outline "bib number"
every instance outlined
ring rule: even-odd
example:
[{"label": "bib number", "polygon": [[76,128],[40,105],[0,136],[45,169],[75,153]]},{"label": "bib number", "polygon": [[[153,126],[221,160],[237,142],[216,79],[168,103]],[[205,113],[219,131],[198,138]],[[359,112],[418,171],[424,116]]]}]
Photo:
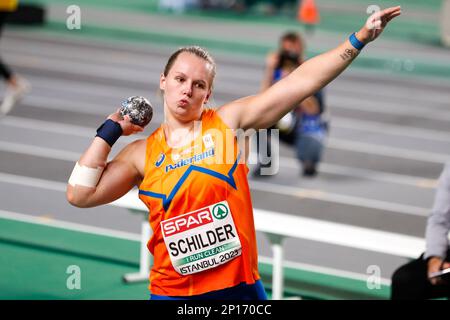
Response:
[{"label": "bib number", "polygon": [[174,269],[181,275],[185,275],[192,274],[216,267],[228,262],[241,255],[241,244],[227,201],[223,201],[207,207],[166,220],[161,221],[161,228],[165,244]]}]

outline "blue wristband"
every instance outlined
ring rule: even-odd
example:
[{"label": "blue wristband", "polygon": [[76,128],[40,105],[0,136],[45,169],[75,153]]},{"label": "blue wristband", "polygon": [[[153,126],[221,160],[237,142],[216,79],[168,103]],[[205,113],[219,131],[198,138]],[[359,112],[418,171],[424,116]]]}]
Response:
[{"label": "blue wristband", "polygon": [[123,131],[119,123],[116,122],[110,119],[107,119],[97,130],[96,138],[98,136],[104,140],[112,147],[114,143],[118,140],[118,138],[122,135]]},{"label": "blue wristband", "polygon": [[362,50],[364,48],[365,44],[359,40],[357,38],[355,34],[357,33],[354,33],[350,35],[349,40],[353,47],[357,48],[355,49]]}]

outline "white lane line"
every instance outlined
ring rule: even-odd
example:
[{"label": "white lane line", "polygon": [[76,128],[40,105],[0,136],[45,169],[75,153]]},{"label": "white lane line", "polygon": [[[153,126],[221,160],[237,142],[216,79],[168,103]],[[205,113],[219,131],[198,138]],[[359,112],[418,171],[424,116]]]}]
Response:
[{"label": "white lane line", "polygon": [[[65,95],[73,98],[74,95],[82,97],[90,97],[95,98],[101,101],[108,97],[117,95],[121,92],[125,92],[142,95],[149,97],[156,97],[159,86],[159,72],[152,75],[147,73],[145,77],[139,76],[134,76],[132,72],[125,72],[121,71],[114,75],[99,73],[94,75],[106,79],[115,79],[121,81],[121,83],[98,84],[95,80],[85,82],[66,79],[59,79],[46,75],[37,76],[35,75],[28,75],[27,77],[36,89],[31,92],[31,97],[35,94],[42,95],[54,92],[54,95]],[[258,91],[258,86],[239,83],[233,80],[223,81],[218,77],[218,84],[215,92],[220,95],[231,92],[238,98],[252,94]],[[89,70],[84,73],[67,71],[66,73],[69,74],[93,76],[94,74]],[[132,81],[139,84],[139,88],[131,87],[127,81]],[[151,92],[149,88],[153,88]]]},{"label": "white lane line", "polygon": [[351,141],[342,139],[332,138],[328,138],[328,141],[325,147],[343,150],[378,155],[397,158],[442,164],[446,162],[450,159],[450,155],[440,153],[436,153],[392,147],[360,142]]},{"label": "white lane line", "polygon": [[[328,148],[379,155],[414,160],[437,163],[444,163],[450,159],[450,155],[401,148],[377,145],[377,144],[366,143],[330,137],[327,143]],[[65,107],[70,109],[75,108],[80,112],[93,113],[97,115],[105,115],[105,113],[101,113],[98,111],[93,111],[98,109],[98,106],[90,105],[86,103],[74,104],[68,101],[64,102],[56,98],[43,98],[33,97],[33,99],[26,100],[28,104],[34,107],[41,107],[57,109],[61,109],[63,103]],[[158,112],[155,112],[153,123],[162,121],[162,115],[160,116]],[[440,133],[444,136],[443,132]]]},{"label": "white lane line", "polygon": [[105,105],[92,103],[83,101],[73,101],[69,99],[65,101],[59,98],[53,97],[48,97],[40,96],[36,93],[33,92],[25,97],[22,102],[22,103],[30,106],[34,108],[43,109],[49,109],[61,111],[68,111],[72,112],[88,114],[89,115],[102,116],[106,117],[109,111],[111,113],[115,110],[112,108],[107,108]]},{"label": "white lane line", "polygon": [[[392,86],[385,83],[372,83],[368,84],[372,78],[376,78],[376,75],[372,74],[361,81],[345,79],[345,77],[333,82],[329,86],[329,90],[343,96],[352,94],[354,91],[358,92],[360,97],[370,97],[374,100],[381,101],[381,98],[384,100],[407,99],[407,101],[415,105],[427,105],[435,103],[439,104],[443,104],[450,100],[450,93],[440,91],[438,96],[429,92],[436,92],[436,89],[430,89],[419,86],[423,83],[427,84],[427,81],[413,82],[409,82],[408,79],[400,79],[403,85],[398,85]],[[435,85],[441,86],[443,83],[441,82]],[[412,91],[411,85],[415,87]],[[450,82],[447,87],[450,89]],[[392,79],[389,75],[387,79]],[[382,92],[382,97],[379,96]]]},{"label": "white lane line", "polygon": [[[95,128],[88,127],[68,124],[64,124],[48,121],[42,120],[30,119],[19,117],[12,116],[8,116],[0,119],[0,123],[3,125],[18,128],[39,131],[44,132],[55,133],[59,135],[68,135],[80,137],[93,139],[95,135]],[[137,139],[144,139],[148,136],[141,134],[137,134],[132,136],[122,136],[117,143],[126,143],[131,142]]]},{"label": "white lane line", "polygon": [[104,228],[97,227],[81,224],[59,220],[55,220],[46,218],[38,217],[21,213],[13,212],[12,211],[0,210],[0,218],[24,222],[34,224],[63,229],[85,233],[116,238],[133,241],[140,242],[141,238],[140,234],[131,233],[127,232]]},{"label": "white lane line", "polygon": [[[9,38],[4,40],[8,45],[3,52],[5,55],[16,56],[22,58],[32,58],[46,61],[51,60],[59,60],[70,64],[73,60],[93,65],[98,63],[132,67],[137,68],[148,68],[150,58],[152,64],[161,66],[167,59],[162,55],[160,56],[151,50],[142,53],[134,52],[127,52],[117,49],[108,48],[108,55],[105,55],[105,49],[92,47],[81,47],[74,43],[69,45],[54,43],[47,43],[44,47],[40,47],[35,44],[30,44],[25,40],[19,39]],[[68,54],[68,47],[76,49]]]},{"label": "white lane line", "polygon": [[0,141],[0,150],[10,152],[35,156],[53,159],[68,161],[77,161],[81,157],[81,153],[55,149],[51,148],[42,147],[26,144],[8,142],[4,141]]},{"label": "white lane line", "polygon": [[[327,147],[340,150],[354,151],[391,157],[402,158],[413,160],[418,160],[428,162],[443,163],[450,159],[450,155],[399,148],[366,143],[330,137],[328,140]],[[78,111],[95,114],[100,116],[105,114],[94,110],[98,109],[98,106],[90,105],[88,103],[74,104],[68,101],[63,101],[57,98],[42,98],[34,97],[31,99],[27,100],[27,104],[34,107],[42,107],[60,110],[62,105],[69,109],[77,108]],[[417,130],[416,134],[406,134],[413,127],[408,127],[401,133],[407,136],[421,138],[425,137],[431,139],[435,133],[437,140],[446,141],[450,141],[450,136],[441,131],[432,132],[434,131]],[[389,128],[386,126],[379,127],[373,123],[371,128],[369,124],[365,130],[375,132]],[[76,135],[82,136],[82,132],[75,133],[78,128],[83,128],[80,126],[68,125],[68,132],[72,132]],[[6,117],[1,122],[18,126],[20,121],[18,119],[10,120]],[[163,121],[161,116],[156,112],[152,123]],[[60,125],[58,129],[55,127],[55,133],[64,125]],[[132,139],[123,139],[121,140],[132,141]],[[367,123],[362,123],[360,127],[362,127]],[[137,138],[144,138],[143,134]],[[91,128],[86,127],[90,133]],[[27,123],[31,124],[30,119]],[[32,127],[36,128],[36,125]]]},{"label": "white lane line", "polygon": [[[16,50],[11,50],[11,55],[10,60],[17,59],[19,64],[29,65],[35,67],[40,66],[48,60],[51,59],[51,64],[43,67],[47,68],[54,68],[58,70],[64,70],[61,68],[69,68],[74,62],[74,57],[67,57],[67,54],[58,57],[53,53],[49,53],[48,59],[36,59],[36,55],[29,55],[29,52],[24,52],[18,49]],[[357,86],[359,91],[364,92],[370,90],[371,93],[380,91],[383,87],[383,98],[401,97],[410,94],[406,85],[395,90],[390,89],[383,84],[375,84],[376,88],[373,86],[366,86],[355,81],[342,78],[339,83],[333,84],[332,91],[338,93],[343,96],[348,96],[348,91],[340,89],[347,83],[351,83],[352,87]],[[122,60],[128,56],[122,52],[110,55],[114,58],[107,60],[102,60],[103,64],[110,64],[105,70],[103,66],[93,65],[88,69],[97,68],[102,68],[102,74],[108,74],[113,69],[117,69],[118,73],[121,68],[128,66]],[[135,69],[138,73],[144,64],[145,68],[152,72],[159,73],[158,63],[145,63],[145,53],[141,54],[136,54],[132,62],[136,64],[136,59],[142,61],[138,67],[132,68],[128,67],[127,69],[130,73]],[[80,66],[75,65],[77,68],[69,70],[71,72],[78,72],[83,69],[93,61],[92,58],[99,57],[91,51],[87,53],[82,53],[86,60],[90,54],[91,60],[84,62],[79,62]],[[432,95],[425,98],[428,103],[433,98],[437,102],[441,102],[446,101],[446,97],[443,92],[440,96]],[[414,91],[419,98],[427,96],[428,91],[425,89],[419,91],[421,94],[416,93],[421,89],[417,89]],[[248,88],[256,88],[258,85],[257,81],[254,81],[254,84]],[[59,48],[60,52],[67,52]],[[249,69],[249,71],[255,70],[258,68]],[[14,40],[11,38],[12,44],[14,44]],[[15,45],[19,45],[20,39]],[[94,52],[95,53],[100,49],[95,49]],[[118,66],[116,62],[122,62]],[[224,71],[229,72],[228,67]],[[248,79],[255,79],[251,77]]]},{"label": "white lane line", "polygon": [[249,183],[251,189],[261,191],[300,198],[311,199],[342,204],[351,206],[355,206],[379,210],[426,217],[429,215],[429,209],[420,207],[401,204],[378,200],[332,193],[320,190],[292,187],[271,183],[252,180]]},{"label": "white lane line", "polygon": [[[74,100],[80,104],[83,103],[83,99],[87,100],[83,97],[96,98],[96,103],[101,102],[107,98],[111,99],[111,97],[120,94],[120,92],[129,92],[144,91],[141,89],[137,89],[128,85],[127,81],[133,79],[131,78],[122,77],[123,84],[106,84],[98,83],[94,81],[90,82],[78,80],[50,77],[43,75],[27,75],[27,78],[33,86],[32,90],[28,96],[35,94],[42,96],[53,93],[57,96],[65,96],[75,95],[81,97],[80,101]],[[120,100],[117,105],[120,106]],[[66,103],[69,99],[65,99]],[[150,86],[150,83],[144,83],[147,84]],[[61,99],[63,103],[65,101]]]},{"label": "white lane line", "polygon": [[[298,270],[304,270],[312,272],[321,274],[325,274],[338,277],[348,278],[365,282],[367,281],[369,276],[366,274],[359,273],[341,270],[333,268],[326,267],[296,262],[290,261],[283,261],[283,267],[291,268]],[[258,260],[263,263],[273,265],[273,258],[264,256],[259,256]],[[391,280],[384,278],[380,278],[380,283],[385,286],[391,286]]]},{"label": "white lane line", "polygon": [[425,139],[435,141],[450,142],[450,132],[419,128],[410,126],[387,124],[382,122],[361,120],[356,120],[349,118],[334,116],[331,116],[331,126],[334,127],[352,130],[357,130],[371,132],[384,135],[386,134],[421,139]]},{"label": "white lane line", "polygon": [[[106,65],[106,62],[101,65],[97,64],[88,64],[74,61],[68,62],[56,60],[47,60],[35,61],[32,56],[20,58],[13,56],[7,60],[13,65],[31,68],[44,71],[51,71],[64,72],[68,74],[83,76],[90,76],[95,75],[104,78],[113,79],[123,81],[131,80],[147,86],[151,85],[156,86],[159,84],[159,76],[161,69],[152,64],[145,68],[134,68],[123,66]],[[222,92],[226,90],[239,95],[247,95],[252,94],[258,91],[258,85],[256,82],[252,83],[240,79],[225,77],[223,74],[217,77],[219,90]]]},{"label": "white lane line", "polygon": [[[55,52],[49,52],[43,55],[41,50],[36,54],[31,54],[23,49],[11,50],[7,51],[9,61],[20,66],[26,66],[48,70],[66,70],[71,73],[75,72],[95,70],[101,74],[106,75],[110,73],[115,74],[121,69],[125,69],[129,72],[140,72],[144,69],[151,73],[160,74],[161,65],[165,60],[161,57],[153,58],[150,62],[144,53],[140,54],[119,52],[115,53],[114,51],[105,59],[100,60],[98,53],[99,49],[90,50],[90,53],[80,52],[78,48],[76,54],[67,57],[67,51],[62,50],[59,46],[60,55],[55,55]],[[358,88],[358,92],[367,93],[370,97],[377,98],[374,94],[382,89],[384,99],[396,99],[406,96],[411,97],[408,84],[397,86],[395,90],[387,86],[383,83],[377,83],[369,86],[354,80],[349,80],[344,77],[330,86],[330,90],[345,96],[349,95],[347,84],[351,83],[353,88]],[[447,100],[450,96],[444,92],[439,96],[435,95],[429,95],[429,90],[418,88],[414,90],[414,94],[423,101],[417,100],[411,102],[419,105],[427,102],[437,103],[441,103]],[[247,76],[250,74],[258,71],[258,66],[246,69],[246,82],[253,80],[252,83],[253,88],[258,86],[258,81],[255,77]],[[226,78],[235,74],[237,70],[241,70],[242,68],[234,68],[231,72],[227,66],[220,74]],[[232,64],[227,65],[232,68]],[[366,80],[370,81],[370,77]],[[63,52],[66,52],[62,57]]]},{"label": "white lane line", "polygon": [[[31,56],[20,58],[13,56],[10,60],[18,65],[36,68],[45,68],[45,70],[50,70],[65,71],[70,74],[89,75],[96,74],[100,74],[105,77],[112,78],[119,80],[125,80],[124,73],[129,78],[144,84],[151,84],[156,85],[156,78],[147,76],[151,73],[158,74],[160,69],[148,70],[133,69],[124,67],[101,65],[90,66],[85,63],[68,63],[64,61],[53,60],[50,62],[43,61],[37,62]],[[413,112],[418,116],[439,120],[445,120],[450,121],[450,114],[446,110],[438,109],[433,109],[433,113],[419,105],[401,105],[390,102],[383,97],[383,102],[374,99],[361,101],[361,99],[349,98],[348,94],[331,90],[328,98],[333,102],[333,107],[337,107],[352,108],[367,111],[400,114],[409,115]],[[241,83],[237,86],[235,81],[225,81],[218,86],[222,91],[225,90],[241,95],[247,95],[255,92],[257,88],[257,84]],[[445,98],[440,98],[439,102],[444,103]]]},{"label": "white lane line", "polygon": [[[395,135],[421,139],[425,139],[446,142],[450,142],[450,132],[435,130],[418,128],[416,127],[390,124],[376,121],[358,120],[342,117],[332,115],[331,118],[331,126],[346,129],[353,129],[370,132]],[[100,105],[86,102],[79,102],[52,97],[42,97],[33,95],[26,99],[27,104],[34,107],[42,107],[62,110],[62,108],[73,111],[81,111],[84,113],[93,114],[101,116],[106,116],[107,111],[114,110],[105,106],[99,110]],[[163,118],[158,113],[154,113],[154,121],[161,121]]]},{"label": "white lane line", "polygon": [[55,122],[49,121],[31,119],[13,116],[6,116],[8,117],[0,118],[0,122],[2,126],[7,126],[22,129],[39,131],[43,132],[60,134],[86,138],[93,138],[95,135],[95,128],[92,128],[84,126],[80,126],[68,124],[63,124]]},{"label": "white lane line", "polygon": [[[436,188],[437,179],[428,179],[420,177],[390,173],[379,171],[342,166],[326,163],[321,163],[320,167],[320,171],[326,173],[348,176],[369,180],[393,183],[426,188]],[[88,127],[65,124],[60,124],[48,121],[29,119],[19,117],[9,116],[0,120],[0,123],[3,125],[25,129],[30,129],[38,131],[55,133],[61,135],[71,135],[92,139],[94,130]],[[297,169],[299,165],[297,159],[290,157],[280,157],[280,166]],[[146,135],[141,134],[130,137],[122,137],[117,143],[128,143],[138,139],[145,139]]]},{"label": "white lane line", "polygon": [[[423,118],[444,121],[450,121],[450,112],[440,109],[433,109],[433,112],[419,105],[401,105],[387,101],[365,100],[357,99],[350,97],[346,94],[341,93],[331,90],[327,96],[329,100],[333,102],[333,108],[347,108],[371,112],[401,115],[406,116],[414,115]],[[235,81],[225,81],[218,86],[221,91],[226,91],[233,92],[238,95],[246,95],[254,93],[257,88],[256,84],[243,83],[236,85]],[[149,77],[147,73],[133,70],[129,70],[126,77],[130,77],[134,80],[150,86],[150,84],[157,85],[156,78]],[[62,71],[65,67],[68,73],[75,74],[83,74],[90,75],[93,73],[93,69],[84,65],[76,68],[64,62],[54,70]],[[123,70],[115,70],[116,68],[110,66],[108,67],[103,67],[96,73],[112,78],[120,80],[125,80]],[[80,88],[76,89],[82,93],[92,95],[105,95],[105,89],[97,86],[95,92],[90,87],[82,90]],[[23,64],[36,67],[36,63],[24,58]],[[54,61],[47,68],[55,68]],[[445,102],[445,98],[440,98],[441,103]],[[70,86],[64,86],[66,91]],[[72,86],[72,91],[77,86]],[[100,68],[96,66],[92,68]]]},{"label": "white lane line", "polygon": [[397,103],[392,103],[384,101],[375,101],[351,98],[344,95],[337,94],[330,91],[326,98],[329,102],[330,109],[338,108],[356,110],[365,112],[399,116],[408,117],[414,116],[422,119],[426,119],[442,121],[450,121],[450,114],[448,111],[435,109],[430,110],[429,108],[409,105],[401,105]]},{"label": "white lane line", "polygon": [[[23,60],[39,60],[39,64],[49,61],[58,61],[69,65],[75,61],[86,65],[95,66],[108,64],[111,67],[127,68],[129,70],[145,70],[157,74],[161,73],[161,67],[165,64],[170,53],[165,52],[160,54],[156,53],[154,49],[149,50],[147,47],[147,52],[138,53],[136,52],[124,52],[120,50],[110,49],[107,56],[104,55],[105,49],[96,48],[76,47],[76,43],[71,46],[76,48],[72,54],[68,55],[67,45],[62,46],[58,44],[46,44],[45,48],[23,42],[24,40],[15,40],[11,38],[7,40],[8,46],[5,47],[4,54],[8,56],[8,61],[17,57]],[[239,59],[241,66],[235,66],[231,60],[223,63],[227,65],[217,76],[219,79],[239,80],[253,83],[258,87],[259,81],[251,74],[256,71],[259,72],[258,66],[250,67],[245,67],[242,62],[247,62],[247,60]]]},{"label": "white lane line", "polygon": [[[431,179],[415,176],[404,175],[379,171],[337,165],[329,163],[321,163],[319,170],[321,172],[338,175],[341,175],[358,178],[375,181],[385,182],[405,185],[423,188],[435,188],[437,184],[437,179]],[[297,159],[290,157],[280,157],[280,166],[295,169],[299,169],[299,162]]]},{"label": "white lane line", "polygon": [[[20,55],[23,59],[32,60],[38,56],[44,59],[54,61],[57,59],[64,63],[69,64],[76,60],[88,64],[97,63],[109,64],[114,67],[117,66],[127,67],[131,69],[142,68],[154,71],[159,73],[160,67],[166,60],[162,57],[151,56],[151,64],[148,60],[152,51],[139,53],[129,53],[111,51],[106,58],[98,54],[102,51],[97,48],[77,48],[76,53],[71,56],[67,56],[67,49],[55,44],[47,44],[45,48],[35,49],[36,46],[24,44],[22,40],[15,40],[10,37],[5,53],[15,57]],[[346,94],[349,90],[342,90],[341,87],[345,89],[347,84],[351,82],[353,87],[357,86],[359,92],[364,92],[371,93],[379,91],[379,88],[383,87],[383,98],[396,98],[411,94],[407,85],[399,89],[398,86],[394,90],[382,84],[377,84],[369,86],[361,85],[355,81],[345,79],[340,77],[340,82],[333,84],[332,90],[337,90]],[[251,73],[259,70],[257,66],[242,71],[242,67],[236,69],[231,63],[217,75],[220,77],[236,79],[236,73],[240,71],[239,75],[239,79],[247,81],[251,81],[258,87],[258,82],[256,78],[251,76]],[[425,90],[421,91],[425,94],[418,95],[417,99],[422,99],[424,103],[440,99],[432,95],[427,95]],[[414,100],[415,104],[422,100]],[[31,52],[32,56],[27,56]],[[74,48],[77,45],[73,44]]]},{"label": "white lane line", "polygon": [[[0,172],[0,182],[35,188],[61,192],[65,193],[67,188],[67,184],[66,183],[37,178],[30,177],[11,174]],[[136,199],[138,199],[138,191],[135,187],[122,197],[115,201],[107,204],[110,205],[119,207],[130,206],[130,204],[135,206],[134,209],[139,210],[147,210],[146,206],[140,201]]]},{"label": "white lane line", "polygon": [[[54,181],[36,178],[11,174],[0,172],[0,181],[6,183],[14,184],[29,187],[33,187],[48,190],[62,192],[66,192],[67,184],[65,183]],[[70,175],[70,173],[67,174]]]},{"label": "white lane line", "polygon": [[[321,171],[333,174],[337,174],[371,180],[408,185],[425,188],[434,188],[437,180],[417,177],[364,169],[353,168],[324,163],[321,166]],[[0,150],[42,157],[51,158],[68,161],[77,161],[82,153],[54,149],[52,148],[40,147],[27,144],[0,141]],[[0,121],[0,122],[9,125],[38,130],[46,132],[52,132],[60,134],[69,134],[73,133],[80,136],[92,138],[91,134],[86,133],[91,129],[87,127],[68,125],[67,129],[62,125],[50,126],[54,123],[40,120],[31,120],[14,117],[7,117]],[[280,157],[280,163],[282,167],[297,168],[299,163],[295,158],[287,157]],[[139,139],[145,139],[147,136],[140,134],[132,137],[125,137],[120,141],[120,145]]]},{"label": "white lane line", "polygon": [[[249,181],[250,188],[253,190],[266,192],[295,197],[301,199],[303,198],[342,204],[380,210],[405,214],[421,216],[425,217],[429,215],[429,209],[418,207],[371,199],[337,194],[319,190],[284,186],[279,184],[254,181]],[[42,179],[30,178],[24,176],[12,175],[13,174],[0,173],[0,181],[8,183],[41,188],[57,191],[65,192],[66,188],[66,184]],[[136,192],[132,190],[131,192]]]},{"label": "white lane line", "polygon": [[90,64],[74,61],[70,62],[53,59],[51,61],[48,59],[37,59],[30,55],[15,55],[8,58],[8,63],[18,66],[32,68],[40,70],[64,72],[68,74],[86,76],[95,74],[103,77],[120,80],[133,79],[134,81],[138,81],[146,84],[149,79],[149,73],[154,75],[156,77],[161,70],[136,69],[123,66],[122,67],[103,64]]},{"label": "white lane line", "polygon": [[[436,163],[444,163],[450,159],[450,155],[440,153],[436,153],[405,149],[395,147],[383,146],[375,144],[351,141],[349,140],[335,138],[329,137],[326,147],[335,149],[342,150],[372,154],[405,159]],[[33,105],[40,107],[50,104],[40,104],[48,100],[46,99],[42,100],[37,104]],[[156,115],[154,120],[157,121],[160,116]]]}]

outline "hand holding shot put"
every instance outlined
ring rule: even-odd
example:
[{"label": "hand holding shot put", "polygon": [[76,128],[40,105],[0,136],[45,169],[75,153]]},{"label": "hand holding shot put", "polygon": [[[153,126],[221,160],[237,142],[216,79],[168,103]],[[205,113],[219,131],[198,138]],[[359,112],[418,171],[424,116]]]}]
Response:
[{"label": "hand holding shot put", "polygon": [[[85,207],[98,205],[110,202],[110,197],[104,197],[102,191],[111,193],[111,197],[114,197],[118,194],[122,195],[123,190],[121,186],[115,190],[111,190],[103,189],[103,185],[115,182],[113,176],[104,173],[109,172],[122,163],[121,159],[128,154],[125,150],[119,154],[116,158],[107,165],[107,158],[111,150],[112,146],[120,136],[127,136],[138,133],[143,131],[145,126],[151,121],[153,114],[153,110],[151,104],[143,97],[134,96],[123,101],[122,105],[116,112],[109,115],[106,120],[97,130],[97,134],[92,143],[76,164],[69,180],[67,194],[69,202],[79,207]],[[97,184],[103,174],[102,184]],[[125,171],[134,169],[124,167]],[[124,187],[130,186],[125,182]],[[84,202],[79,200],[84,198]],[[103,196],[104,200],[98,200],[102,198]]]}]

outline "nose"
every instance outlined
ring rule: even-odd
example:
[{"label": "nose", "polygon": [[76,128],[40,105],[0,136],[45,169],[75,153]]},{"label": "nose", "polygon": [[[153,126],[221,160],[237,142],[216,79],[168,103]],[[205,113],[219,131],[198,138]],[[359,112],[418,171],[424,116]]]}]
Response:
[{"label": "nose", "polygon": [[188,96],[189,97],[193,96],[192,95],[192,84],[187,81],[186,81],[182,91],[182,93]]}]

